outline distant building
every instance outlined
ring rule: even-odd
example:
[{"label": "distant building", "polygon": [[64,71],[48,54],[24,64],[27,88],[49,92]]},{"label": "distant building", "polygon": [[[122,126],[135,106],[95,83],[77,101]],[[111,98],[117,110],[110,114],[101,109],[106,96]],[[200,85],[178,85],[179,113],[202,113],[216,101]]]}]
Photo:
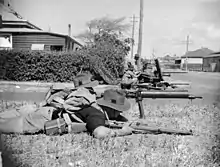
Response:
[{"label": "distant building", "polygon": [[203,60],[203,71],[212,72],[220,72],[220,52],[217,52],[213,53],[204,57]]},{"label": "distant building", "polygon": [[167,55],[163,57],[161,57],[160,56],[159,61],[160,63],[162,68],[167,69],[180,69],[180,64],[181,62],[177,56],[171,56]]},{"label": "distant building", "polygon": [[[40,28],[26,20],[22,19],[22,17],[17,13],[11,9],[7,7],[4,3],[0,3],[0,49],[23,49],[36,50],[59,51],[73,51],[78,49],[83,45],[68,35],[44,31]],[[71,28],[69,25],[69,32],[71,32]]]},{"label": "distant building", "polygon": [[181,57],[181,67],[182,69],[186,69],[186,65],[187,65],[187,69],[191,71],[202,71],[203,69],[203,57],[207,56],[212,53],[213,53],[213,51],[207,48],[200,48],[202,49],[198,49],[194,51],[190,51]]}]

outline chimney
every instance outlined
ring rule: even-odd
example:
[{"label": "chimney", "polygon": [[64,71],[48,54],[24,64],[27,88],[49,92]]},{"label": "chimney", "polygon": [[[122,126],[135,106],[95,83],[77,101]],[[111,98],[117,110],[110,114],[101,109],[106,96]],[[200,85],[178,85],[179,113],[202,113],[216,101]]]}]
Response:
[{"label": "chimney", "polygon": [[0,0],[0,4],[4,4],[3,5],[5,4],[4,0]]},{"label": "chimney", "polygon": [[[9,0],[0,0],[0,4],[1,4],[5,6],[10,7],[10,5]],[[10,2],[11,2],[11,1],[10,0]]]},{"label": "chimney", "polygon": [[4,27],[3,26],[2,21],[2,15],[0,15],[0,28]]},{"label": "chimney", "polygon": [[71,36],[71,24],[68,24],[68,36],[72,37]]}]

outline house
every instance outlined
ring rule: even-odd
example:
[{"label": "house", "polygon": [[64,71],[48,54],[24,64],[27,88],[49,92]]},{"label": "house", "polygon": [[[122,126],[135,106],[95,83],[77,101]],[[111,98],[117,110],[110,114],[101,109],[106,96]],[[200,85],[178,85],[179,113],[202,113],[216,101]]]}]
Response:
[{"label": "house", "polygon": [[0,3],[0,49],[24,49],[35,50],[58,51],[74,51],[80,48],[82,45],[77,41],[71,37],[70,38],[71,30],[71,25],[69,25],[69,35],[67,35],[56,33],[44,31],[42,29],[26,20],[25,20],[16,12],[12,9],[8,8],[4,3]]},{"label": "house", "polygon": [[204,57],[203,60],[203,71],[214,72],[220,72],[220,52],[217,52],[213,53]]},{"label": "house", "polygon": [[181,56],[181,68],[184,69],[195,71],[202,71],[203,67],[203,57],[204,57],[212,53],[213,53],[213,51],[207,48],[202,48],[198,49],[194,51],[190,51],[185,54],[186,55]]},{"label": "house", "polygon": [[161,67],[163,67],[165,69],[180,69],[180,62],[176,61],[178,60],[178,58],[175,54],[174,56],[166,55],[166,56],[158,58],[161,65]]}]

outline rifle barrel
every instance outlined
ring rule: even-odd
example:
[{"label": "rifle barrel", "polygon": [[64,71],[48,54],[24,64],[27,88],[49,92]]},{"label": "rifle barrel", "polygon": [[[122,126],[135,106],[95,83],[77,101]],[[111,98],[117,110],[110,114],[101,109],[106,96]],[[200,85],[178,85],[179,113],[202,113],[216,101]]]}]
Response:
[{"label": "rifle barrel", "polygon": [[184,92],[159,92],[153,91],[155,92],[141,92],[142,97],[145,98],[181,98],[190,99],[188,98],[192,99],[196,98],[196,97]]},{"label": "rifle barrel", "polygon": [[137,84],[137,85],[134,86],[138,86],[136,87],[141,88],[145,90],[146,92],[146,89],[150,89],[147,91],[154,92],[156,91],[157,92],[188,92],[188,90],[184,89],[165,89],[165,90],[161,88],[163,87],[158,87],[148,86]]},{"label": "rifle barrel", "polygon": [[[188,99],[193,99],[200,98],[200,99],[203,97],[191,95],[186,92],[173,92],[169,91],[171,92],[165,91],[141,91],[141,97],[144,98],[154,98],[152,99],[157,98],[173,98]],[[127,97],[134,98],[136,97],[136,94],[133,92],[131,92],[127,94]]]},{"label": "rifle barrel", "polygon": [[183,83],[185,82],[170,82],[170,85],[190,85],[190,83],[185,83],[187,82]]}]

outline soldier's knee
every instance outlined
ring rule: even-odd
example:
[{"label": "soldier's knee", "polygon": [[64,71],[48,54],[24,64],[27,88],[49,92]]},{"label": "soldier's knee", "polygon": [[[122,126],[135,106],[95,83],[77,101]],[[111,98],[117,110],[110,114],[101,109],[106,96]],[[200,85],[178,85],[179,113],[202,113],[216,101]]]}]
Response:
[{"label": "soldier's knee", "polygon": [[99,127],[98,127],[94,130],[93,135],[94,137],[99,139],[107,137],[109,134],[109,129],[105,127],[101,126]]}]

